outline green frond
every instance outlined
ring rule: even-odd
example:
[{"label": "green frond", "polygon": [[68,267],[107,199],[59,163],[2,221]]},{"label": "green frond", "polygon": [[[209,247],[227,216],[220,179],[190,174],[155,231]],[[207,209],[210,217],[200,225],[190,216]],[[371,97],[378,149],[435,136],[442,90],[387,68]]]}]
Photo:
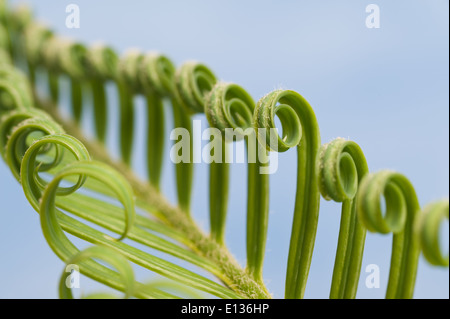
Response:
[{"label": "green frond", "polygon": [[[277,156],[295,147],[297,154],[296,191],[285,284],[285,298],[303,298],[311,265],[318,224],[320,197],[342,203],[340,228],[329,298],[356,298],[367,231],[393,234],[390,272],[386,298],[413,298],[418,262],[421,251],[429,264],[448,267],[448,257],[442,253],[439,232],[443,220],[448,219],[449,209],[448,199],[432,203],[421,209],[413,186],[404,175],[389,170],[371,174],[361,148],[355,142],[339,138],[321,146],[319,127],[313,108],[303,96],[292,90],[274,90],[256,101],[240,85],[221,81],[210,68],[200,62],[188,61],[177,68],[168,57],[159,53],[130,49],[121,57],[108,45],[86,46],[82,43],[62,38],[49,28],[37,22],[27,5],[13,9],[0,0],[0,153],[22,188],[26,199],[39,215],[42,231],[49,246],[66,265],[60,279],[59,292],[61,298],[73,298],[70,282],[72,274],[67,267],[75,265],[81,274],[121,292],[125,298],[202,298],[207,295],[223,298],[272,298],[264,282],[263,273],[269,217],[271,155]],[[225,239],[231,165],[227,154],[233,142],[245,140],[248,163],[246,229],[246,266],[242,267],[228,250]],[[204,233],[191,217],[193,178],[193,136],[192,115],[203,114],[209,122],[212,140],[209,146],[209,211],[210,233]],[[187,157],[175,163],[177,205],[171,205],[160,190],[166,145],[165,126],[166,104],[172,108],[174,126],[181,131],[170,136],[177,151],[181,142],[189,142]],[[135,99],[138,95],[146,99],[146,179],[136,176],[132,169],[135,144]],[[118,136],[108,136],[109,101],[105,89],[108,83],[114,83],[119,99]],[[62,117],[58,106],[61,94],[60,80],[63,76],[70,81],[71,119]],[[164,279],[139,283],[133,274],[137,265]],[[96,138],[90,140],[83,132],[81,117],[88,112],[92,115]],[[113,160],[105,146],[110,138],[116,139],[120,150],[120,160]],[[39,72],[47,76],[48,96],[39,96],[36,87]],[[83,298],[117,298],[121,296],[108,293],[92,293]],[[75,237],[91,246],[81,251],[70,238]],[[27,72],[19,70],[15,63],[21,60],[26,63]],[[276,119],[281,122],[282,133],[277,132]],[[86,107],[90,94],[92,98],[92,110]]]}]

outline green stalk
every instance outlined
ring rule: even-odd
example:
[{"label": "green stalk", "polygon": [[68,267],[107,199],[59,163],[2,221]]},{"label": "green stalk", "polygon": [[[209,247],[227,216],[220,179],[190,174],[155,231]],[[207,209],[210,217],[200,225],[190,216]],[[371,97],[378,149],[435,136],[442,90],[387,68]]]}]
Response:
[{"label": "green stalk", "polygon": [[228,200],[229,178],[229,164],[226,157],[227,151],[227,142],[223,140],[220,144],[222,148],[222,161],[219,163],[214,162],[210,163],[209,191],[210,221],[210,225],[211,237],[220,244],[225,245],[225,231]]},{"label": "green stalk", "polygon": [[[265,146],[268,151],[285,152],[290,148],[297,146],[298,165],[297,172],[297,187],[294,214],[289,251],[286,279],[285,297],[289,299],[296,298],[303,298],[312,257],[318,220],[320,195],[316,176],[317,172],[316,162],[320,145],[320,136],[317,121],[311,106],[303,97],[294,91],[286,90],[277,90],[268,94],[257,102],[254,115],[254,126],[258,133],[258,138],[261,144]],[[276,135],[273,139],[275,127],[275,115],[280,119],[283,129],[283,136]]]},{"label": "green stalk", "polygon": [[257,163],[248,163],[248,188],[247,211],[247,270],[252,277],[258,282],[263,283],[263,267],[267,234],[269,205],[269,174],[260,174],[260,168],[263,166],[257,158]]},{"label": "green stalk", "polygon": [[95,79],[90,81],[92,92],[93,99],[94,121],[94,125],[97,139],[104,144],[106,139],[107,126],[108,112],[107,106],[106,95],[104,84],[104,82],[100,80]]},{"label": "green stalk", "polygon": [[[358,216],[368,230],[372,232],[388,233],[391,232],[394,234],[393,239],[389,277],[386,295],[386,299],[408,299],[413,297],[418,261],[420,253],[420,242],[416,230],[420,208],[414,188],[407,178],[400,174],[390,171],[385,170],[374,174],[369,174],[364,177],[361,184],[357,199],[358,207]],[[386,212],[383,214],[381,210],[380,199],[384,196],[386,203]]]},{"label": "green stalk", "polygon": [[[319,194],[314,174],[315,150],[314,145],[309,145],[302,140],[302,146],[298,148],[298,164],[297,187],[294,215],[291,236],[288,260],[288,267],[286,279],[286,290],[285,297],[289,299],[296,298],[303,298],[310,267],[313,252],[318,220],[319,206]],[[308,147],[314,148],[309,152]],[[317,139],[313,143],[317,145]]]},{"label": "green stalk", "polygon": [[131,167],[131,160],[133,144],[134,130],[134,116],[133,97],[131,93],[124,83],[120,82],[117,82],[117,86],[119,91],[120,105],[120,148],[123,162],[127,165]]},{"label": "green stalk", "polygon": [[359,279],[363,254],[366,231],[360,222],[357,221],[356,210],[356,202],[353,200],[347,200],[343,202],[342,209],[340,231],[333,273],[333,277],[330,294],[330,299],[354,299],[356,295]]},{"label": "green stalk", "polygon": [[165,134],[164,115],[164,107],[162,99],[156,93],[146,93],[147,103],[147,118],[148,116],[147,125],[147,170],[150,182],[159,192],[160,188],[160,182],[163,162]]},{"label": "green stalk", "polygon": [[76,79],[72,78],[71,81],[71,98],[72,112],[76,123],[80,123],[82,115],[83,108],[82,89],[82,85],[80,81]]},{"label": "green stalk", "polygon": [[28,75],[30,83],[33,88],[36,87],[36,68],[34,64],[32,63],[27,59],[27,63]]},{"label": "green stalk", "polygon": [[360,182],[368,172],[368,168],[366,160],[362,151],[356,143],[341,138],[337,138],[331,142],[322,146],[318,163],[318,177],[320,190],[323,197],[327,200],[333,200],[337,202],[342,202],[341,222],[330,294],[331,299],[355,298],[357,290],[361,268],[365,240],[366,230],[357,217],[356,196]]},{"label": "green stalk", "polygon": [[190,161],[187,163],[182,162],[175,164],[176,176],[176,186],[177,190],[178,206],[189,215],[190,209],[191,198],[193,179],[193,135],[191,119],[190,115],[185,112],[174,98],[171,102],[173,107],[174,121],[175,128],[185,128],[189,132],[190,142]]},{"label": "green stalk", "polygon": [[48,71],[48,84],[50,96],[51,100],[54,105],[57,105],[59,100],[59,77],[57,73],[50,71]]}]

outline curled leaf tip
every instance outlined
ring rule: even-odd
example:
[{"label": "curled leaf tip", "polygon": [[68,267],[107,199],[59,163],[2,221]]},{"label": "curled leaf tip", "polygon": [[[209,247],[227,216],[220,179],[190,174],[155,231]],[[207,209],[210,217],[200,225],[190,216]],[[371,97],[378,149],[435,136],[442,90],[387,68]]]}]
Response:
[{"label": "curled leaf tip", "polygon": [[422,251],[425,258],[430,264],[438,266],[447,267],[449,266],[449,259],[448,252],[446,256],[442,253],[442,249],[440,241],[440,228],[444,221],[444,220],[449,218],[449,199],[445,199],[428,204],[423,210],[423,214],[419,220],[418,230],[420,238]]},{"label": "curled leaf tip", "polygon": [[214,86],[217,80],[213,72],[205,65],[195,61],[187,61],[177,71],[175,75],[175,79],[176,93],[179,101],[186,111],[193,113],[200,113],[204,112],[205,99]]}]

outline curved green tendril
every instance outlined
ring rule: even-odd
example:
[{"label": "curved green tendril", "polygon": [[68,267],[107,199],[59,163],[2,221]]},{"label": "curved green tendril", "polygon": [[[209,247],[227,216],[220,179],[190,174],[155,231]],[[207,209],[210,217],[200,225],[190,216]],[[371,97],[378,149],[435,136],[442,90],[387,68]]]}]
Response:
[{"label": "curved green tendril", "polygon": [[9,12],[3,24],[7,26],[9,32],[10,44],[9,50],[12,57],[18,61],[22,58],[23,46],[22,48],[23,40],[23,32],[26,27],[31,23],[32,19],[32,12],[29,6],[21,4]]},{"label": "curved green tendril", "polygon": [[[59,183],[65,178],[63,177],[72,175],[81,176],[88,176],[102,182],[116,194],[117,198],[122,204],[126,213],[125,224],[125,228],[122,235],[118,240],[121,240],[125,238],[132,227],[135,216],[134,205],[134,195],[132,189],[123,177],[118,173],[103,163],[83,161],[82,160],[74,163],[67,167],[54,177],[52,181],[46,189],[46,192],[52,194],[58,190],[59,193]],[[49,207],[50,203],[53,205],[54,201],[54,197],[49,204],[46,205],[46,209],[54,209]],[[41,203],[41,213],[44,211]],[[77,188],[74,187],[70,189],[73,191]],[[42,198],[45,196],[45,192],[43,193]],[[24,163],[26,163],[26,158],[24,158]],[[30,148],[30,153],[33,151]]]},{"label": "curved green tendril", "polygon": [[63,74],[67,74],[70,78],[71,88],[71,103],[73,115],[75,122],[79,123],[81,119],[83,110],[82,89],[82,81],[86,72],[86,54],[87,50],[83,45],[74,42],[61,40],[58,48],[59,68]]},{"label": "curved green tendril", "polygon": [[108,111],[107,106],[107,99],[105,89],[105,82],[116,79],[117,75],[118,55],[110,48],[103,45],[95,45],[88,49],[86,56],[87,63],[89,67],[89,80],[93,98],[94,120],[95,130],[97,138],[100,142],[105,143],[107,128]]},{"label": "curved green tendril", "polygon": [[318,173],[319,185],[322,196],[327,200],[333,200],[337,202],[342,202],[342,208],[340,229],[333,274],[330,295],[331,299],[355,298],[357,290],[361,268],[366,233],[366,229],[357,218],[355,199],[359,184],[364,176],[368,173],[368,168],[366,160],[362,151],[358,145],[354,142],[339,138],[331,142],[322,146],[318,163]]},{"label": "curved green tendril", "polygon": [[[368,230],[385,234],[390,232],[394,234],[393,239],[389,280],[386,295],[387,299],[405,299],[413,297],[418,260],[420,253],[420,242],[414,231],[415,225],[420,212],[420,208],[414,188],[406,177],[398,173],[386,170],[373,174],[366,175],[361,182],[357,198],[357,208],[358,216]],[[381,208],[381,201],[384,197],[386,209],[384,215]]]},{"label": "curved green tendril", "polygon": [[183,128],[187,130],[190,140],[190,159],[188,163],[181,162],[176,167],[177,183],[178,205],[185,211],[189,213],[190,207],[192,188],[193,166],[193,136],[191,119],[190,115],[196,112],[204,112],[205,103],[208,95],[217,81],[214,75],[207,66],[194,61],[187,61],[176,72],[174,80],[175,84],[174,95],[172,99],[172,103],[174,111],[174,122],[176,128]]},{"label": "curved green tendril", "polygon": [[187,61],[177,71],[175,78],[176,93],[180,102],[182,107],[187,111],[193,113],[203,113],[206,97],[217,81],[216,77],[208,67],[195,61]]},{"label": "curved green tendril", "polygon": [[142,92],[142,87],[141,82],[139,78],[139,74],[142,63],[143,57],[142,53],[137,49],[129,49],[120,59],[118,65],[118,77],[120,78],[133,94]]},{"label": "curved green tendril", "polygon": [[171,97],[174,91],[174,84],[175,68],[173,64],[169,59],[169,58],[161,54],[154,52],[149,52],[143,56],[140,67],[139,78],[144,91],[154,93],[161,97]]},{"label": "curved green tendril", "polygon": [[119,60],[118,69],[118,73],[119,79],[117,84],[119,89],[120,103],[120,147],[122,155],[122,158],[127,165],[131,165],[134,131],[134,110],[133,95],[141,90],[141,86],[138,77],[142,56],[139,51],[133,49],[126,52],[125,56]]},{"label": "curved green tendril", "polygon": [[80,80],[85,78],[87,63],[86,58],[87,50],[85,46],[79,43],[67,40],[60,39],[58,42],[58,52],[57,50],[59,68],[63,73],[68,75],[72,79]]},{"label": "curved green tendril", "polygon": [[155,53],[148,53],[142,58],[139,76],[147,102],[147,113],[148,117],[147,124],[147,171],[149,176],[149,180],[155,188],[159,190],[162,170],[162,166],[164,150],[164,138],[165,132],[164,117],[163,98],[170,97],[173,93],[173,80],[175,72],[175,68],[171,61],[165,56]]},{"label": "curved green tendril", "polygon": [[[45,118],[34,117],[20,122],[13,130],[7,141],[5,155],[6,160],[13,174],[18,181],[20,179],[21,169],[21,163],[23,163],[23,156],[30,146],[30,143],[34,143],[29,139],[37,138],[37,134],[44,135],[62,134],[64,131],[59,125],[52,121],[49,121]],[[41,169],[46,168],[41,165]]]},{"label": "curved green tendril", "polygon": [[419,233],[422,251],[424,256],[429,263],[433,265],[447,267],[449,266],[449,256],[444,256],[441,250],[439,242],[440,242],[440,227],[444,220],[449,218],[449,203],[448,199],[439,201],[428,204],[423,210],[423,213],[418,224],[418,233]]},{"label": "curved green tendril", "polygon": [[34,117],[50,119],[50,117],[44,112],[40,110],[36,109],[31,109],[26,111],[18,110],[13,110],[6,113],[0,117],[0,151],[1,155],[5,158],[6,146],[8,140],[13,130],[18,124],[27,119],[36,118]]},{"label": "curved green tendril", "polygon": [[119,59],[117,55],[113,49],[109,47],[102,44],[95,44],[88,49],[86,53],[86,62],[88,66],[90,76],[102,81],[113,80],[117,78],[117,71]]},{"label": "curved green tendril", "polygon": [[[247,270],[256,281],[263,282],[262,276],[268,209],[268,192],[267,176],[259,174],[259,164],[254,163],[250,159],[256,150],[248,145],[256,138],[253,126],[253,115],[255,104],[250,95],[240,86],[231,83],[217,82],[210,94],[205,109],[206,116],[211,126],[220,130],[223,135],[224,151],[226,143],[245,138],[248,156],[248,186],[247,209]],[[210,215],[212,236],[223,243],[227,202],[227,196],[228,190],[223,188],[228,188],[228,175],[229,165],[224,156],[222,163],[211,163],[210,170]],[[231,130],[233,134],[229,136],[227,130]]]},{"label": "curved green tendril", "polygon": [[26,27],[24,32],[25,52],[28,68],[28,72],[30,76],[30,81],[33,87],[36,85],[36,68],[43,65],[44,61],[44,57],[42,55],[43,49],[46,45],[47,41],[54,36],[53,32],[45,26],[39,23],[33,22]]},{"label": "curved green tendril", "polygon": [[42,63],[48,70],[48,83],[51,100],[56,105],[59,100],[59,75],[64,74],[70,78],[71,88],[71,101],[72,111],[76,123],[80,121],[82,114],[82,82],[87,71],[86,54],[87,50],[82,44],[53,36],[50,32],[45,29],[41,29],[38,39],[29,40],[27,53],[29,68],[33,74],[35,65],[41,58],[35,51],[39,50],[42,45]]},{"label": "curved green tendril", "polygon": [[[44,170],[42,169],[43,163],[37,159],[38,155],[42,154],[42,149],[49,150],[48,145],[54,145],[59,147],[58,152],[55,153],[54,160],[47,165],[45,172],[57,167],[60,169],[59,165],[62,161],[62,157],[65,155],[65,151],[69,151],[76,161],[89,160],[90,156],[84,145],[74,138],[66,134],[52,134],[51,133],[41,138],[32,144],[27,150],[23,157],[20,170],[21,174],[21,183],[23,186],[25,196],[36,211],[39,211],[39,201],[42,195],[42,190],[46,187],[47,183],[39,176],[39,172]],[[60,187],[58,190],[58,195],[69,195],[81,187],[85,181],[85,176],[79,175],[73,186],[67,187]],[[23,123],[26,125],[26,121]]]},{"label": "curved green tendril", "polygon": [[[311,262],[318,220],[320,194],[318,187],[316,162],[320,145],[320,136],[316,117],[309,103],[298,93],[288,90],[276,90],[263,97],[257,104],[254,115],[255,127],[258,132],[258,140],[269,150],[283,152],[297,145],[298,160],[297,187],[293,222],[287,268],[285,298],[303,298]],[[275,115],[280,119],[283,132],[282,136],[271,134],[270,129],[275,129]],[[265,131],[259,130],[264,127]]]},{"label": "curved green tendril", "polygon": [[48,91],[52,102],[54,105],[58,105],[59,99],[59,73],[61,72],[59,60],[58,53],[60,46],[60,41],[56,36],[52,36],[45,40],[45,44],[42,49],[42,65],[46,68],[47,72]]},{"label": "curved green tendril", "polygon": [[0,111],[16,109],[25,111],[31,109],[33,104],[33,96],[26,77],[23,73],[18,71],[11,66],[5,63],[0,63]]},{"label": "curved green tendril", "polygon": [[134,271],[126,258],[114,250],[108,247],[97,246],[93,246],[81,251],[66,262],[66,266],[61,276],[59,287],[59,297],[62,299],[73,299],[73,295],[71,289],[72,285],[67,281],[71,279],[71,273],[66,270],[67,266],[76,265],[80,264],[86,260],[95,258],[107,263],[111,266],[115,268],[119,276],[123,283],[125,295],[124,296],[125,299],[131,297],[135,288],[134,281]]},{"label": "curved green tendril", "polygon": [[[210,221],[210,227],[211,237],[219,243],[224,244],[225,240],[225,230],[228,199],[229,177],[229,164],[227,158],[227,142],[225,129],[232,128],[230,118],[225,115],[230,113],[230,103],[227,97],[227,91],[232,91],[243,90],[236,85],[219,82],[213,88],[210,93],[205,105],[205,113],[211,127],[220,130],[219,134],[212,134],[214,137],[210,151],[211,158],[210,168],[209,191]],[[214,154],[211,153],[214,149]]]}]

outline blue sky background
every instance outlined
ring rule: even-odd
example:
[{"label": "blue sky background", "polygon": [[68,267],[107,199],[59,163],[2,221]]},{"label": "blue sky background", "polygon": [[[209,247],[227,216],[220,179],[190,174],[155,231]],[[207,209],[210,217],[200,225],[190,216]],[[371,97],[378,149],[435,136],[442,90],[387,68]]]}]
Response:
[{"label": "blue sky background", "polygon": [[[406,175],[415,186],[421,205],[449,195],[449,79],[448,0],[420,1],[225,1],[89,1],[85,0],[67,1],[29,0],[39,18],[53,27],[59,34],[74,38],[88,44],[100,41],[110,44],[120,53],[133,47],[165,53],[178,65],[191,58],[206,63],[220,79],[241,84],[256,100],[276,88],[292,89],[303,95],[315,109],[323,144],[337,137],[349,138],[361,145],[372,172],[387,168],[396,170]],[[50,250],[41,232],[38,217],[28,204],[19,185],[2,160],[0,166],[0,257],[0,298],[57,298],[57,283],[64,265]],[[279,156],[279,171],[271,176],[270,219],[264,276],[270,291],[278,298],[283,298],[285,272],[295,191],[296,152],[292,150]],[[305,298],[328,298],[340,220],[340,204],[322,201],[315,251]],[[386,289],[392,236],[368,233],[358,294],[357,298],[383,298]],[[227,240],[230,249],[241,263],[245,263],[246,168],[244,164],[234,164],[232,168]],[[415,298],[449,298],[449,270],[430,266],[420,257]],[[208,227],[207,211],[208,165],[202,164],[196,166],[193,205],[194,216],[204,228]],[[173,168],[168,157],[170,141],[167,134],[166,157],[163,180],[163,190],[171,201],[175,199]],[[381,286],[378,290],[365,288],[365,266],[377,263],[381,273]],[[366,6],[371,3],[379,5],[381,12],[381,29],[369,29],[365,27]],[[67,29],[65,7],[71,3],[79,4],[81,12],[81,29]],[[133,166],[140,175],[145,176],[144,140],[140,133]],[[110,149],[117,155],[117,126],[110,128]],[[136,107],[139,119],[145,118],[143,101],[138,98]],[[448,222],[442,233],[444,248],[448,252]],[[138,120],[136,131],[143,131],[145,122]],[[111,100],[112,111],[116,109],[117,100]],[[87,116],[84,120],[89,130],[91,119]],[[168,130],[172,126],[169,112],[167,126]],[[204,116],[195,116],[206,125]],[[62,109],[68,108],[63,98]],[[23,1],[10,1],[15,4]]]}]

